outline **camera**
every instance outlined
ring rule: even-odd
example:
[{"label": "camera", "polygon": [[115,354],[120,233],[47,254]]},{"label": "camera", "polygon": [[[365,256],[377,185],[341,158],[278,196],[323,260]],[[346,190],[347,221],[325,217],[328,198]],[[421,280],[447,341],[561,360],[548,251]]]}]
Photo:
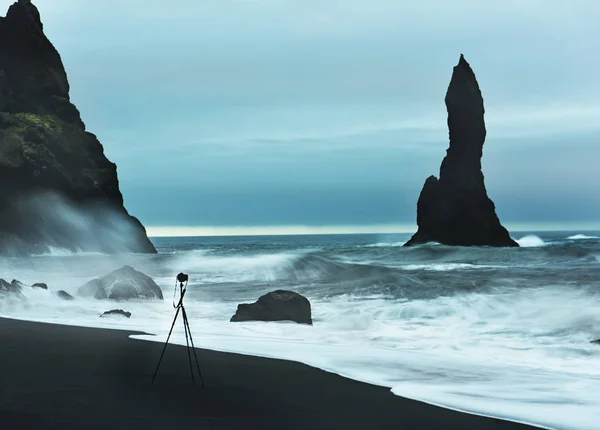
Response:
[{"label": "camera", "polygon": [[179,283],[183,283],[188,282],[189,277],[188,276],[188,275],[183,273],[179,273],[176,278]]}]

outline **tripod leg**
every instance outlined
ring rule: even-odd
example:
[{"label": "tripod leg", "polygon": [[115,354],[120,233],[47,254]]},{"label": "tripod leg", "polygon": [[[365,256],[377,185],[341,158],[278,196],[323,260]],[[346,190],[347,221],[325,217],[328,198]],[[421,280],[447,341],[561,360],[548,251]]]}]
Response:
[{"label": "tripod leg", "polygon": [[194,344],[191,332],[189,325],[189,323],[185,309],[183,309],[182,311],[184,322],[184,326],[186,324],[189,335],[192,347],[192,349],[195,359],[197,369],[201,380],[202,385],[203,389],[205,386],[202,374],[200,368],[199,363]]},{"label": "tripod leg", "polygon": [[190,347],[188,337],[188,327],[186,323],[185,312],[185,310],[182,305],[183,322],[186,341],[186,346],[188,358],[190,369],[192,381],[195,385],[195,380],[194,375],[191,358]]},{"label": "tripod leg", "polygon": [[158,371],[165,352],[171,335],[180,310],[180,308],[178,307],[168,336],[166,341],[162,352],[157,366],[153,377],[152,382],[153,383],[156,377]]}]

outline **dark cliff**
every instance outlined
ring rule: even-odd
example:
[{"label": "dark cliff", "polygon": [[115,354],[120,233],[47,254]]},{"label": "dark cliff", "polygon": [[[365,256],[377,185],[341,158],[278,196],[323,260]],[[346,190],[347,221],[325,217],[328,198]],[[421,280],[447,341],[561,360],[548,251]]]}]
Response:
[{"label": "dark cliff", "polygon": [[5,18],[0,18],[0,254],[45,252],[50,246],[77,250],[107,252],[156,252],[141,223],[127,213],[119,187],[116,165],[106,158],[102,145],[93,134],[87,132],[78,110],[70,101],[68,80],[59,54],[44,34],[39,12],[29,0],[20,0],[10,7]]},{"label": "dark cliff", "polygon": [[448,245],[473,246],[518,246],[501,224],[496,214],[494,204],[487,194],[481,167],[481,159],[486,133],[484,118],[484,102],[475,75],[467,61],[461,55],[458,65],[454,67],[452,78],[446,95],[445,102],[447,107],[450,144],[441,166],[439,180],[434,176],[427,178],[417,203],[417,214],[418,232],[407,242],[407,246],[431,242],[437,242]]}]

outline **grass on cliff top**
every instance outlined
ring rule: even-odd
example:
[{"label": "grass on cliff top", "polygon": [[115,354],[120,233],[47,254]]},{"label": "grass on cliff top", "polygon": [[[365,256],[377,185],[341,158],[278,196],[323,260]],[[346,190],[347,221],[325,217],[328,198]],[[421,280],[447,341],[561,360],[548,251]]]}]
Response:
[{"label": "grass on cliff top", "polygon": [[59,132],[63,130],[63,127],[58,119],[52,115],[41,115],[30,113],[20,113],[13,115],[18,119],[19,125],[14,131],[22,132],[29,126],[33,124],[40,125],[48,129]]}]

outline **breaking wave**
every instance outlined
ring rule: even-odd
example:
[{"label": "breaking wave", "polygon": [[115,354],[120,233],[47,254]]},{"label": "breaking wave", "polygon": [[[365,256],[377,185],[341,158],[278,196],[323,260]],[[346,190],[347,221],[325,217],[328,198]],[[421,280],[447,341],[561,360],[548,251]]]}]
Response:
[{"label": "breaking wave", "polygon": [[600,237],[600,236],[590,236],[582,234],[578,234],[576,235],[570,236],[566,239],[571,240],[580,240],[599,239]]},{"label": "breaking wave", "polygon": [[517,243],[522,247],[538,247],[545,246],[546,244],[541,238],[535,235],[528,235],[516,240]]},{"label": "breaking wave", "polygon": [[367,247],[372,247],[376,248],[381,247],[402,247],[407,242],[381,242],[372,244],[366,245],[363,246]]}]

